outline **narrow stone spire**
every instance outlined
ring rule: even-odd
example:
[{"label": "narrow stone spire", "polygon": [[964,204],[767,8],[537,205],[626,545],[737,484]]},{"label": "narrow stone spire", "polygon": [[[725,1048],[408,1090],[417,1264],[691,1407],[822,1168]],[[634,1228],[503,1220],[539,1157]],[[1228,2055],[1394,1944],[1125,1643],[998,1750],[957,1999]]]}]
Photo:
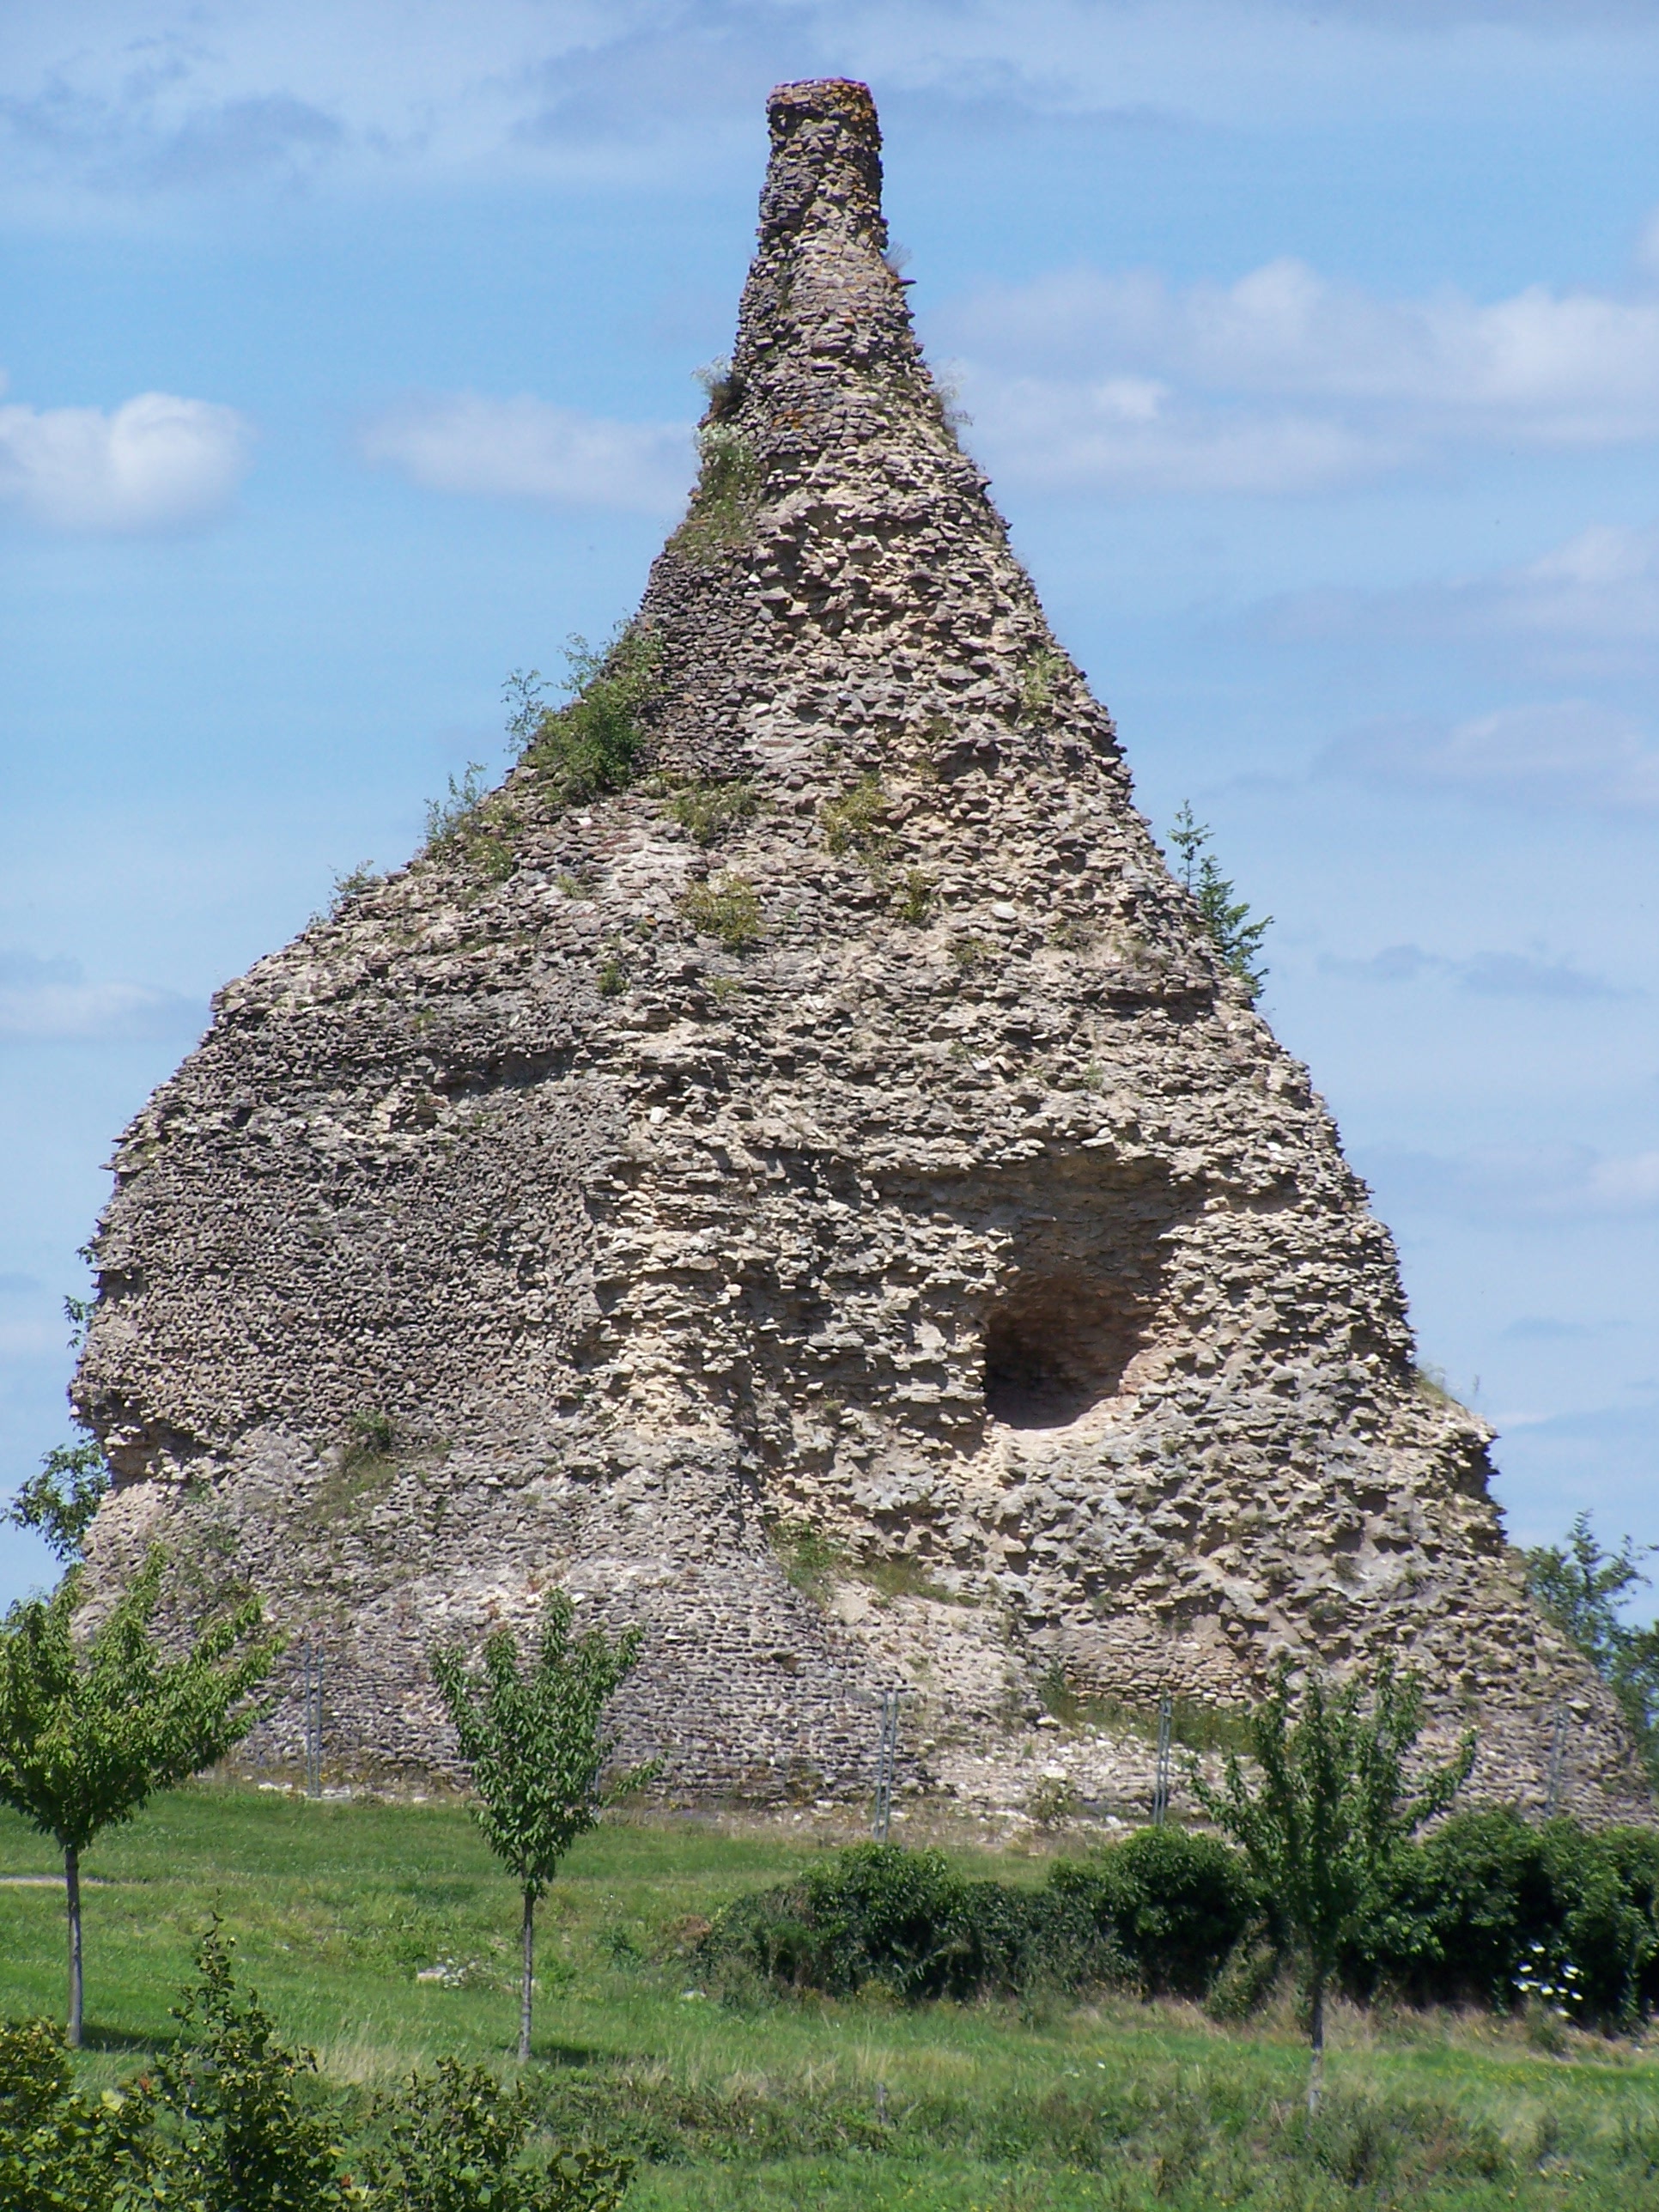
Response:
[{"label": "narrow stone spire", "polygon": [[[1303,1067],[1278,1043],[1157,852],[1106,713],[1055,637],[920,352],[885,242],[877,117],[864,86],[833,80],[783,87],[732,363],[713,380],[698,484],[606,676],[467,817],[219,994],[210,1033],[127,1132],[96,1249],[100,1297],[76,1389],[119,1475],[94,1528],[88,1586],[106,1594],[161,1536],[196,1591],[240,1580],[330,1648],[331,1768],[443,1767],[453,1749],[425,1666],[431,1644],[532,1618],[550,1583],[648,1638],[617,1705],[627,1758],[661,1754],[674,1792],[857,1799],[873,1781],[878,1692],[910,1682],[902,1773],[986,1808],[1020,1803],[1057,1747],[1012,1724],[1059,1674],[1079,1695],[1155,1713],[1161,1692],[1229,1708],[1258,1692],[1279,1654],[1340,1669],[1386,1650],[1419,1668],[1443,1737],[1477,1720],[1485,1795],[1542,1804],[1558,1710],[1575,1716],[1563,1802],[1599,1816],[1647,1802],[1612,1695],[1529,1606],[1487,1493],[1487,1430],[1419,1379],[1393,1249]],[[1106,1725],[1063,1747],[1079,1790],[1134,1815],[1156,1781],[1142,1735]],[[276,1756],[298,1749],[298,1681],[264,1741]]]}]

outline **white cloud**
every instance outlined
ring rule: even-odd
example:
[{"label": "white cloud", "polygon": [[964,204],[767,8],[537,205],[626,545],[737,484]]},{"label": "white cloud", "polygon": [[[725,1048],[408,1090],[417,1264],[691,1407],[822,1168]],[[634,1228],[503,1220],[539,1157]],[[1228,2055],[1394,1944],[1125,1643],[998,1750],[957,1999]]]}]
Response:
[{"label": "white cloud", "polygon": [[1449,287],[1421,298],[1390,299],[1329,281],[1300,261],[1281,258],[1227,284],[1205,281],[1178,289],[1151,271],[1108,275],[1085,267],[1050,274],[1027,284],[985,286],[935,319],[943,340],[960,356],[960,376],[993,466],[1036,486],[1126,484],[1178,490],[1301,491],[1434,460],[1456,441],[1522,441],[1540,447],[1592,448],[1659,437],[1659,298],[1534,287],[1485,303]]},{"label": "white cloud", "polygon": [[1419,1209],[1485,1221],[1616,1218],[1646,1213],[1659,1206],[1659,1150],[1607,1157],[1583,1146],[1558,1145],[1531,1147],[1475,1149],[1450,1156],[1376,1148],[1366,1154],[1361,1168],[1389,1210]]},{"label": "white cloud", "polygon": [[1005,377],[963,362],[960,382],[971,402],[972,443],[998,473],[1034,489],[1065,492],[1107,487],[1180,492],[1301,493],[1321,490],[1372,472],[1405,457],[1402,448],[1310,413],[1206,408],[1182,400],[1166,382],[1139,376],[1112,376],[1094,381],[1036,376]]},{"label": "white cloud", "polygon": [[390,408],[365,428],[360,442],[366,460],[392,467],[424,489],[477,495],[529,499],[558,506],[611,508],[660,515],[684,501],[693,474],[693,445],[689,425],[631,423],[594,417],[527,396],[504,399],[461,393],[410,398]]},{"label": "white cloud", "polygon": [[226,510],[250,463],[251,428],[229,406],[149,392],[108,412],[84,406],[41,410],[15,404],[0,405],[0,503],[50,528],[76,532],[137,535],[205,523]]},{"label": "white cloud", "polygon": [[44,960],[19,951],[0,951],[0,1039],[15,1042],[82,1041],[119,1042],[192,1035],[204,1027],[205,1009],[191,1000],[167,990],[127,982],[87,982],[78,963],[63,959]]},{"label": "white cloud", "polygon": [[1385,725],[1356,733],[1328,748],[1317,764],[1322,771],[1382,783],[1431,788],[1534,806],[1647,811],[1659,807],[1659,753],[1638,726],[1617,710],[1589,700],[1570,700],[1553,704],[1503,708],[1447,727],[1421,721]]}]

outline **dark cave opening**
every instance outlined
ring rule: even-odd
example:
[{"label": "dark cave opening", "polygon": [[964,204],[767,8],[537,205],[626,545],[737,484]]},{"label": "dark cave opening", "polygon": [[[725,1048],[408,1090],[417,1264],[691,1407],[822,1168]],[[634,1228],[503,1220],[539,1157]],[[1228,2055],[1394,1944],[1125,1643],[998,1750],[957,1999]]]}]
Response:
[{"label": "dark cave opening", "polygon": [[1142,1340],[1133,1319],[1104,1293],[1079,1277],[1062,1276],[1022,1286],[988,1315],[984,1331],[984,1382],[986,1409],[992,1419],[1020,1429],[1042,1429],[1068,1425],[1101,1400],[1116,1394],[1125,1370]]}]

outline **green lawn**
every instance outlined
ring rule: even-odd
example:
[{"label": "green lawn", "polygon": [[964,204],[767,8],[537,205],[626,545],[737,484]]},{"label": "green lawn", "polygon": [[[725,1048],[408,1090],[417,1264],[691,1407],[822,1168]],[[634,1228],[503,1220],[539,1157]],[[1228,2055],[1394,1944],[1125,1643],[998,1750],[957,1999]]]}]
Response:
[{"label": "green lawn", "polygon": [[[1305,2061],[1288,2014],[1224,2030],[1192,2008],[1113,1999],[1096,2008],[930,2007],[757,2002],[740,2009],[702,1993],[691,1948],[700,1925],[733,1893],[780,1878],[821,1846],[799,1834],[668,1820],[613,1825],[579,1845],[543,1912],[534,2084],[556,2130],[624,2141],[641,2160],[629,2208],[915,2208],[915,2212],[1242,2205],[1293,2212],[1399,2203],[1449,2208],[1659,2206],[1659,2062],[1632,2045],[1576,2037],[1560,2055],[1534,2049],[1518,2027],[1479,2020],[1338,2014],[1328,2112],[1310,2136],[1299,2116]],[[171,1796],[88,1854],[88,2076],[105,2082],[134,2069],[162,2037],[204,1920],[216,1910],[236,1939],[241,1981],[257,1988],[286,2039],[316,2048],[325,2073],[344,2085],[374,2084],[446,2051],[505,2067],[515,2030],[516,1899],[458,1805],[319,1803],[238,1789],[199,1788]],[[61,1892],[0,1884],[0,2014],[61,2011],[64,1974]],[[51,1851],[17,1821],[0,1814],[0,1873],[52,1871]],[[1030,1878],[1031,1862],[980,1859],[981,1869]],[[443,1960],[459,1974],[456,1986],[415,1978]]]}]

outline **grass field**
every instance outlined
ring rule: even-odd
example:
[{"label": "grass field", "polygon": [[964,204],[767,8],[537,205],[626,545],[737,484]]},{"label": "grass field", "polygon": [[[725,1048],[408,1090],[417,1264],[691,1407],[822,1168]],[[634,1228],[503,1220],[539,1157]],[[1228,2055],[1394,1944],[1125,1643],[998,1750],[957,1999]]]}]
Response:
[{"label": "grass field", "polygon": [[[1085,2208],[1239,2206],[1310,2212],[1341,2205],[1653,2207],[1659,2212],[1659,2060],[1634,2045],[1571,2035],[1557,2052],[1534,2047],[1522,2026],[1474,2017],[1339,2014],[1327,2110],[1310,2130],[1299,2108],[1306,2061],[1287,2005],[1243,2027],[1221,2028],[1189,2007],[1115,1998],[1091,2008],[923,2007],[756,2000],[738,2007],[701,1992],[692,1946],[702,1924],[733,1893],[783,1877],[822,1845],[797,1832],[665,1819],[612,1825],[579,1845],[543,1912],[533,2085],[556,2131],[624,2142],[641,2160],[629,2211],[906,2207],[926,2212],[1073,2212]],[[202,1787],[170,1796],[88,1855],[88,2074],[97,2083],[131,2072],[171,2030],[170,2011],[204,1920],[216,1911],[236,1939],[240,1980],[257,1988],[286,2039],[317,2049],[325,2074],[349,2091],[380,2083],[445,2052],[511,2069],[517,1901],[459,1805],[312,1802],[248,1790]],[[61,1891],[0,1884],[0,2014],[62,2011],[64,1976]],[[52,1872],[50,1847],[0,1814],[0,1874]],[[976,1868],[1018,1881],[1041,1872],[1030,1859],[979,1857]],[[442,1964],[448,1981],[416,1979]]]}]

